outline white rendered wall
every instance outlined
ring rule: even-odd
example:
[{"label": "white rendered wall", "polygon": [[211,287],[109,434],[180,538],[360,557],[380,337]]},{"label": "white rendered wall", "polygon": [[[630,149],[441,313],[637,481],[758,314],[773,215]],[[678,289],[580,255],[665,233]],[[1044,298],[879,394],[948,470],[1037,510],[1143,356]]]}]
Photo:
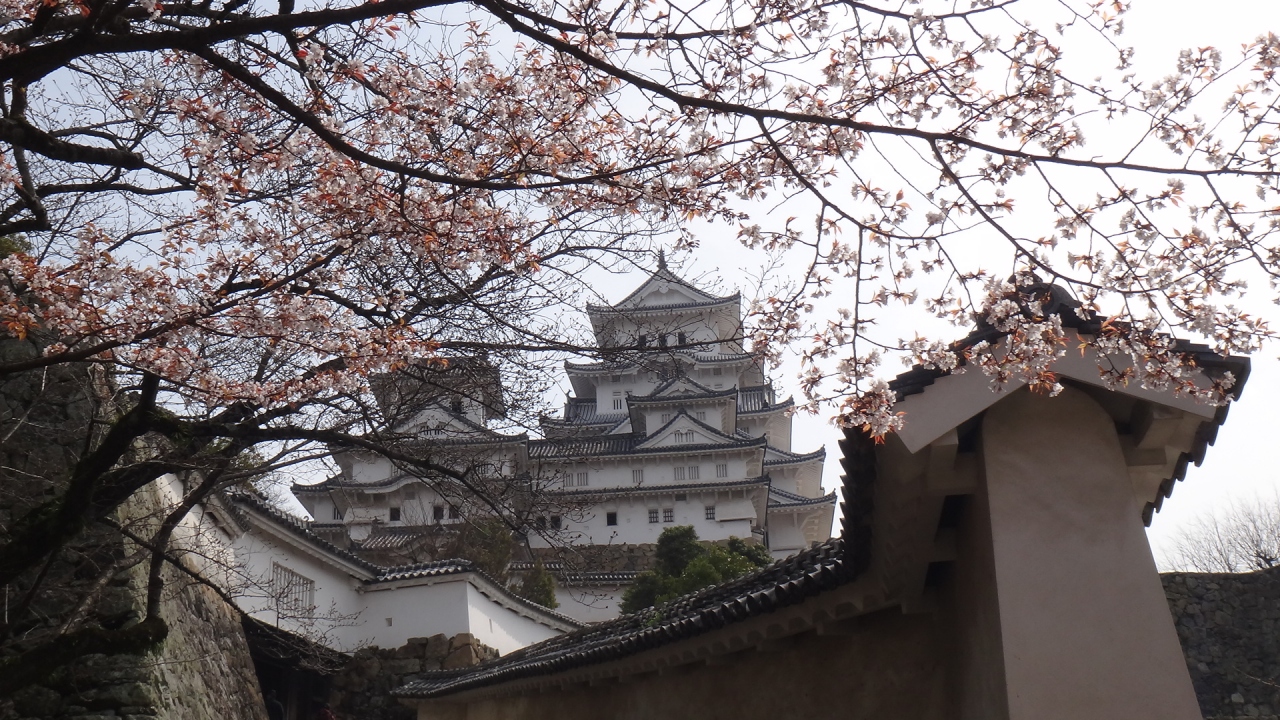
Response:
[{"label": "white rendered wall", "polygon": [[[309,638],[341,651],[353,651],[359,647],[364,636],[363,603],[355,589],[358,581],[346,572],[259,529],[254,529],[235,539],[234,550],[245,580],[231,590],[241,609],[263,622]],[[278,602],[271,589],[272,567],[276,563],[314,582],[315,586],[314,602],[315,612],[311,619],[282,616],[277,612]]]},{"label": "white rendered wall", "polygon": [[390,583],[367,586],[360,595],[366,607],[359,630],[361,637],[370,644],[388,648],[401,647],[410,637],[427,637],[437,634],[452,636],[458,632],[471,632],[471,619],[469,611],[469,585],[463,574],[442,577],[432,582],[413,585],[407,583],[397,584]]},{"label": "white rendered wall", "polygon": [[1056,399],[1022,390],[1010,394],[988,410],[983,421],[981,439],[990,514],[999,622],[1010,720],[1128,720],[1134,718],[1200,720],[1201,715],[1185,661],[1146,537],[1113,419],[1082,391],[1068,388]]},{"label": "white rendered wall", "polygon": [[[751,503],[748,492],[763,493],[763,488],[750,491],[685,491],[686,500],[676,501],[673,495],[627,495],[610,498],[584,512],[562,518],[564,539],[571,544],[642,544],[655,543],[663,529],[679,525],[692,525],[701,540],[724,540],[730,537],[750,538],[752,527],[762,522],[751,509],[749,517],[730,518],[720,510]],[[719,519],[709,520],[705,518],[707,505],[715,505]],[[618,525],[607,526],[608,512],[617,512]],[[649,523],[649,509],[658,510],[659,523]],[[673,521],[663,521],[663,509],[673,509]]]},{"label": "white rendered wall", "polygon": [[467,584],[467,606],[470,632],[484,644],[496,649],[503,655],[560,634],[559,631],[503,606],[489,597],[477,587]]},{"label": "white rendered wall", "polygon": [[559,604],[556,611],[584,623],[594,623],[612,619],[620,616],[622,599],[626,588],[620,585],[596,586],[579,588],[575,587],[564,587],[557,585],[555,592],[556,599]]}]

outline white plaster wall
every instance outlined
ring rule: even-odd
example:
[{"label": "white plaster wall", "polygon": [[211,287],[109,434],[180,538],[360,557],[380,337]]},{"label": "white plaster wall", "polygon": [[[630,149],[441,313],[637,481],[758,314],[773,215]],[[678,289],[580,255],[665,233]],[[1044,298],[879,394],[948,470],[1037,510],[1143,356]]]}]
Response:
[{"label": "white plaster wall", "polygon": [[364,587],[359,599],[365,604],[364,621],[359,629],[360,635],[367,643],[390,648],[402,646],[410,637],[426,637],[440,633],[451,636],[458,632],[471,632],[471,620],[469,610],[469,585],[463,574],[415,583],[381,583]]},{"label": "white plaster wall", "polygon": [[[636,486],[632,470],[643,469],[643,485],[647,487],[664,484],[717,483],[740,481],[748,478],[749,462],[760,451],[751,449],[725,452],[707,452],[687,455],[665,454],[659,457],[637,455],[603,459],[591,462],[569,463],[544,463],[538,471],[544,477],[571,477],[582,471],[589,472],[587,489],[610,488],[631,488]],[[699,466],[699,479],[678,481],[674,479],[675,467],[687,467],[694,465]],[[716,464],[727,464],[727,478],[716,478]]]},{"label": "white plaster wall", "polygon": [[575,587],[565,587],[557,585],[555,593],[556,600],[559,604],[556,611],[584,623],[594,623],[615,618],[621,614],[620,607],[626,587],[619,585],[597,586],[579,588]]},{"label": "white plaster wall", "polygon": [[[676,501],[673,495],[623,496],[609,499],[580,515],[562,518],[565,539],[574,544],[643,544],[656,542],[663,529],[678,525],[692,525],[702,540],[723,540],[731,537],[750,538],[752,525],[760,522],[753,510],[747,518],[706,520],[705,514],[706,505],[716,505],[718,519],[722,516],[721,508],[750,503],[746,498],[746,491],[732,491],[687,491],[685,501]],[[661,511],[664,507],[674,509],[673,522],[663,522]],[[618,523],[615,527],[606,525],[608,512],[618,512]],[[659,510],[659,523],[648,522],[648,512],[650,508]]]},{"label": "white plaster wall", "polygon": [[484,644],[496,649],[503,655],[560,634],[560,632],[500,604],[476,587],[467,584],[467,606],[470,632]]},{"label": "white plaster wall", "polygon": [[[348,651],[356,649],[364,638],[366,619],[362,612],[364,605],[355,589],[358,581],[346,572],[259,529],[255,529],[236,538],[233,547],[240,571],[240,579],[230,590],[241,609],[261,621],[304,636],[339,650]],[[271,592],[272,563],[277,563],[315,582],[315,616],[310,619],[283,617],[278,614],[276,599]]]},{"label": "white plaster wall", "polygon": [[1010,720],[1048,720],[1158,718],[1165,720],[1198,720],[1202,717],[1133,495],[1125,461],[1112,417],[1085,393],[1068,387],[1057,399],[1020,389],[990,408],[983,421],[981,439],[991,523],[995,575]]}]

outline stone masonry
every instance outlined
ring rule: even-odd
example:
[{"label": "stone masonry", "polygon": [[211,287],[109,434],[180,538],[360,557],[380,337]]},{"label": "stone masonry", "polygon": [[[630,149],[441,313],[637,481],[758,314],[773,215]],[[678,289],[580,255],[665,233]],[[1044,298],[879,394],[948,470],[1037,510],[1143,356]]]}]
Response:
[{"label": "stone masonry", "polygon": [[1170,573],[1161,576],[1202,712],[1207,720],[1280,720],[1280,568],[1245,574]]}]

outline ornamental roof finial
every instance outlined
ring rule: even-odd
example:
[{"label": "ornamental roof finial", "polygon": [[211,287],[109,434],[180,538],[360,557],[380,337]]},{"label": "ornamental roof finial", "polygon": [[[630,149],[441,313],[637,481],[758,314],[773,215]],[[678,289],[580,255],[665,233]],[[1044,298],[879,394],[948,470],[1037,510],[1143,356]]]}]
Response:
[{"label": "ornamental roof finial", "polygon": [[667,270],[666,262],[665,257],[665,253],[664,249],[659,249],[658,254],[658,270],[660,271]]}]

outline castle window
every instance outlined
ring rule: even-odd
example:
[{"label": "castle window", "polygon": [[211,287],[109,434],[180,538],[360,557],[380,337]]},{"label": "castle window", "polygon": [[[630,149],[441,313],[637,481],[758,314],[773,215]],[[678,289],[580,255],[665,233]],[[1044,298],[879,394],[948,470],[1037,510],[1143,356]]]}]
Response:
[{"label": "castle window", "polygon": [[631,475],[633,483],[638,484],[643,483],[644,479],[644,470],[641,468],[632,469]]},{"label": "castle window", "polygon": [[538,530],[546,530],[547,522],[547,518],[544,516],[538,516],[535,520],[535,525]]},{"label": "castle window", "polygon": [[673,477],[675,481],[684,481],[686,478],[686,468],[682,466],[673,468]]},{"label": "castle window", "polygon": [[453,397],[451,404],[451,408],[454,413],[461,413],[463,409],[463,403],[461,397]]},{"label": "castle window", "polygon": [[562,520],[561,516],[555,515],[550,516],[550,525],[553,530],[560,530],[562,526]]},{"label": "castle window", "polygon": [[624,399],[620,397],[614,397],[612,400],[612,409],[617,410],[622,410],[625,406]]},{"label": "castle window", "polygon": [[649,523],[659,523],[659,510],[655,509],[650,509],[648,512],[648,519]]},{"label": "castle window", "polygon": [[644,348],[648,346],[648,336],[645,334],[640,334],[637,339],[637,348]]},{"label": "castle window", "polygon": [[669,423],[673,415],[670,413],[661,413],[661,423],[664,424]]},{"label": "castle window", "polygon": [[397,522],[401,521],[401,508],[397,507],[390,507],[389,510],[389,520],[392,522]]},{"label": "castle window", "polygon": [[315,582],[277,563],[273,563],[271,583],[271,589],[277,604],[277,612],[282,615],[297,617],[309,616],[314,609]]},{"label": "castle window", "polygon": [[437,504],[433,506],[433,519],[438,522],[445,520],[445,506]]},{"label": "castle window", "polygon": [[657,335],[659,347],[664,348],[668,347],[668,336],[666,333]]},{"label": "castle window", "polygon": [[[613,383],[622,383],[622,377],[619,373],[614,375],[611,375],[610,380]],[[617,394],[619,393],[614,393]]]},{"label": "castle window", "polygon": [[706,520],[716,520],[715,506],[704,506],[704,516]]},{"label": "castle window", "polygon": [[615,512],[607,512],[606,515],[606,526],[615,526],[618,524],[617,513]]},{"label": "castle window", "polygon": [[343,512],[339,507],[335,506],[333,509],[332,518],[334,520],[339,520],[339,521],[343,519]]},{"label": "castle window", "polygon": [[576,472],[576,486],[584,487],[588,485],[589,475],[587,471]]},{"label": "castle window", "polygon": [[440,437],[444,435],[444,430],[441,428],[430,428],[426,429],[424,434],[428,437]]},{"label": "castle window", "polygon": [[674,522],[674,510],[671,508],[667,508],[662,510],[663,522],[666,523]]},{"label": "castle window", "polygon": [[712,369],[712,376],[721,376],[723,373],[723,368],[717,367]]},{"label": "castle window", "polygon": [[716,465],[716,478],[724,478],[728,477],[728,467],[727,463],[721,463]]},{"label": "castle window", "polygon": [[700,479],[700,466],[689,466],[687,469],[687,478],[690,480],[695,480]]},{"label": "castle window", "polygon": [[683,332],[679,332],[677,336],[679,345],[683,345],[687,343],[686,334]]},{"label": "castle window", "polygon": [[700,421],[706,421],[706,411],[695,411],[695,418]]},{"label": "castle window", "polygon": [[693,431],[678,431],[673,434],[673,442],[682,443],[693,443],[695,439]]},{"label": "castle window", "polygon": [[456,520],[460,518],[460,512],[456,506],[450,505],[448,509],[449,519]]}]

